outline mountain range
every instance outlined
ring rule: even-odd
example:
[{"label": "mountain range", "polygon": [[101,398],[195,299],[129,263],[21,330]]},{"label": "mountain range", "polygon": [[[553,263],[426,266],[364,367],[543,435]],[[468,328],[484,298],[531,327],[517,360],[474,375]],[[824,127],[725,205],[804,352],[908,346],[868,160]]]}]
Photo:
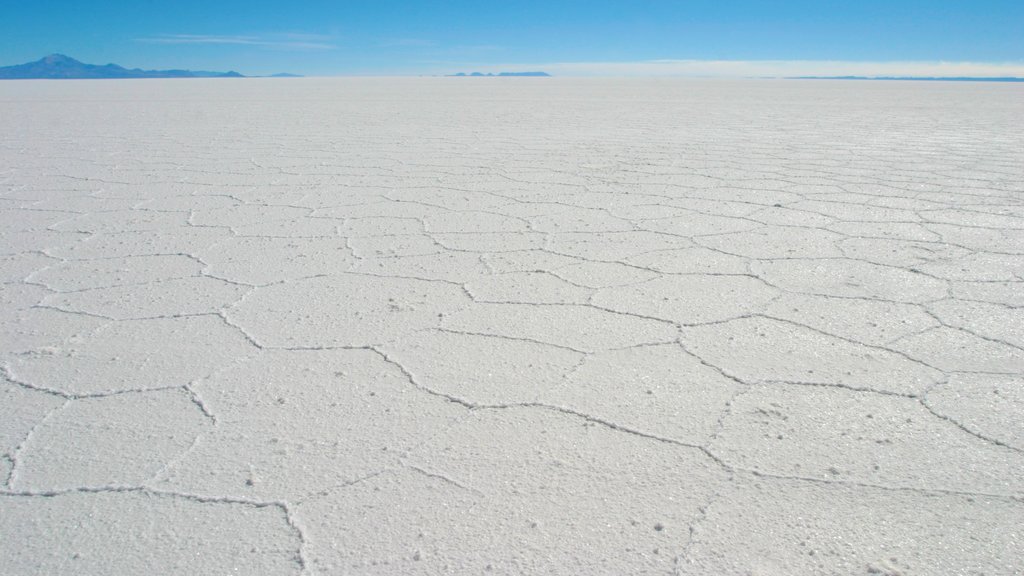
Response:
[{"label": "mountain range", "polygon": [[116,64],[94,65],[81,62],[73,58],[60,54],[52,54],[39,60],[23,64],[4,67],[0,67],[0,79],[120,79],[143,78],[239,78],[244,76],[234,71],[219,72],[181,70],[158,70],[128,69]]}]

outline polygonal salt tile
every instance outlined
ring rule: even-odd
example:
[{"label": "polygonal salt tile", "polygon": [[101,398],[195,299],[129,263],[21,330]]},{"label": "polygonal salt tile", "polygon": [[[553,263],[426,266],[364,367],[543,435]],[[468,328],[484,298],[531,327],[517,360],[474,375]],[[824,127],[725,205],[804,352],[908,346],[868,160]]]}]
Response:
[{"label": "polygonal salt tile", "polygon": [[190,221],[193,226],[234,227],[239,227],[275,221],[297,219],[310,215],[311,209],[283,206],[245,205],[239,204],[226,207],[202,207],[193,211]]},{"label": "polygonal salt tile", "polygon": [[12,455],[37,424],[45,418],[47,414],[63,405],[66,400],[58,396],[34,390],[9,382],[6,378],[0,377],[0,454]]},{"label": "polygonal salt tile", "polygon": [[47,250],[55,256],[60,257],[60,253],[67,251],[79,243],[90,238],[87,234],[75,232],[59,232],[47,230],[34,230],[32,231],[10,231],[0,232],[0,255],[6,256],[11,255],[17,255],[29,252]]},{"label": "polygonal salt tile", "polygon": [[664,184],[670,187],[699,188],[706,189],[719,187],[722,183],[722,179],[711,176],[697,173],[681,173],[671,172],[651,176],[652,180],[660,184]]},{"label": "polygonal salt tile", "polygon": [[942,576],[950,574],[972,574],[1013,575],[1012,560],[1024,554],[1024,506],[1018,501],[996,497],[933,493],[814,483],[798,480],[746,478],[724,487],[719,497],[706,507],[705,516],[695,525],[688,550],[676,566],[681,575],[700,576],[711,574],[862,574]]},{"label": "polygonal salt tile", "polygon": [[85,394],[129,390],[148,390],[170,386],[180,386],[208,375],[255,350],[241,333],[216,316],[193,316],[189,317],[123,321],[105,324],[58,347],[15,357],[10,363],[11,372],[16,379],[37,386],[59,390],[72,394]]},{"label": "polygonal salt tile", "polygon": [[752,171],[748,168],[742,171],[731,173],[725,186],[703,191],[698,194],[690,192],[682,198],[672,201],[673,205],[691,206],[704,212],[745,216],[757,209],[757,205],[765,206],[784,205],[788,206],[801,199],[799,195],[780,189],[790,187],[791,183],[765,178],[748,179]]},{"label": "polygonal salt tile", "polygon": [[196,193],[196,194],[165,196],[139,202],[135,207],[141,209],[165,212],[203,212],[214,211],[233,207],[238,205],[238,201],[230,197]]},{"label": "polygonal salt tile", "polygon": [[197,276],[202,268],[202,264],[196,259],[183,255],[167,255],[132,257],[93,260],[69,261],[55,264],[34,273],[29,277],[31,281],[43,284],[54,290],[67,292],[105,287],[139,284],[186,277]]},{"label": "polygonal salt tile", "polygon": [[591,301],[594,305],[624,313],[635,314],[686,324],[720,321],[745,315],[760,310],[775,298],[780,292],[758,279],[746,276],[730,276],[688,275],[663,277],[639,284],[602,290],[595,294]]},{"label": "polygonal salt tile", "polygon": [[1024,307],[1024,281],[1010,282],[970,282],[950,281],[950,293],[953,298],[965,300],[975,300],[1015,307]]},{"label": "polygonal salt tile", "polygon": [[530,231],[529,223],[522,219],[484,212],[461,211],[429,216],[424,219],[424,229],[431,233],[482,233]]},{"label": "polygonal salt tile", "polygon": [[17,490],[46,491],[68,489],[78,486],[135,485],[143,483],[184,452],[198,435],[211,426],[211,422],[191,400],[184,388],[143,393],[116,394],[112,396],[74,400],[47,418],[34,429],[31,437],[18,454],[18,467],[12,488]]},{"label": "polygonal salt tile", "polygon": [[702,246],[738,256],[759,259],[788,258],[824,258],[842,256],[836,242],[844,237],[822,229],[795,227],[774,226],[736,233],[717,233],[699,238],[695,241]]},{"label": "polygonal salt tile", "polygon": [[975,437],[952,423],[936,417],[916,400],[830,387],[775,384],[758,387],[737,397],[709,449],[730,465],[767,474],[806,477],[829,481],[847,481],[917,489],[948,490],[1010,495],[1024,495],[1024,455]]},{"label": "polygonal salt tile", "polygon": [[135,285],[128,285],[89,289],[73,292],[51,295],[42,300],[42,304],[63,310],[87,313],[120,320],[213,313],[238,300],[249,288],[213,278],[197,276],[193,277],[158,281]]},{"label": "polygonal salt tile", "polygon": [[569,305],[489,304],[483,303],[473,305],[445,317],[442,323],[443,328],[459,331],[532,340],[585,352],[622,348],[642,344],[671,343],[677,336],[676,328],[669,323],[625,314],[618,314],[585,306]]},{"label": "polygonal salt tile", "polygon": [[33,307],[43,301],[49,295],[53,292],[42,286],[34,284],[27,284],[18,282],[0,284],[0,309],[9,314],[15,311],[25,310]]},{"label": "polygonal salt tile", "polygon": [[177,231],[160,230],[93,235],[79,242],[50,251],[53,256],[70,259],[118,258],[133,256],[176,254],[192,254],[201,249],[231,235],[227,229],[205,228],[183,228]]},{"label": "polygonal salt tile", "polygon": [[592,288],[605,288],[640,283],[658,277],[657,273],[637,267],[615,262],[584,262],[557,268],[554,274],[576,285]]},{"label": "polygonal salt tile", "polygon": [[794,226],[824,228],[835,221],[834,218],[803,210],[786,208],[780,205],[765,207],[750,214],[746,217],[765,224],[777,226]]},{"label": "polygonal salt tile", "polygon": [[568,350],[531,342],[491,336],[433,331],[423,331],[408,336],[382,347],[390,357],[410,372],[419,384],[431,390],[478,404],[499,404],[535,401],[539,396],[558,386],[572,369],[579,364],[582,354]]},{"label": "polygonal salt tile", "polygon": [[[652,202],[633,205],[616,206],[607,208],[608,212],[617,217],[631,221],[644,221],[678,217],[693,216],[693,211],[686,208],[666,204],[663,198],[655,198]],[[724,216],[744,216],[755,211],[757,207],[745,206],[741,214],[732,213],[718,214]],[[707,206],[701,206],[702,210]],[[703,210],[710,213],[710,210]]]},{"label": "polygonal salt tile", "polygon": [[909,336],[893,342],[889,347],[944,371],[991,372],[1014,374],[1024,373],[1024,350],[999,342],[983,338],[955,328],[940,327],[922,333]]},{"label": "polygonal salt tile", "polygon": [[496,233],[431,234],[432,238],[440,245],[447,249],[473,252],[494,253],[511,252],[540,249],[545,245],[546,235],[534,232],[500,232]]},{"label": "polygonal salt tile", "polygon": [[389,217],[364,217],[340,220],[320,219],[320,222],[334,222],[341,236],[353,238],[387,236],[421,235],[425,233],[422,219],[407,217],[403,218]]},{"label": "polygonal salt tile", "polygon": [[38,252],[29,252],[25,253],[0,256],[0,282],[17,282],[22,281],[38,271],[59,262],[59,260],[46,256]]},{"label": "polygonal salt tile", "polygon": [[975,253],[952,260],[939,260],[922,264],[916,267],[921,271],[928,274],[952,280],[983,282],[1007,282],[1018,281],[1024,278],[1024,258],[1018,255],[983,253]]},{"label": "polygonal salt tile", "polygon": [[[409,187],[408,183],[404,182],[390,190],[386,190],[386,196],[391,200],[419,203],[442,207],[454,211],[488,210],[492,207],[507,204],[507,200],[483,194],[474,194],[464,190],[454,189],[460,185],[455,182],[449,182],[446,188],[438,188],[438,179],[435,174],[431,182],[421,188],[415,187]],[[463,188],[470,188],[479,189],[487,184],[479,180],[479,174],[473,179],[465,182]],[[507,180],[502,188],[507,189]],[[450,157],[444,160],[451,161]]]},{"label": "polygonal salt tile", "polygon": [[701,444],[709,438],[720,415],[741,385],[705,365],[675,344],[667,344],[596,353],[586,358],[581,366],[572,372],[563,384],[541,392],[539,402],[562,407],[628,428],[690,444]]},{"label": "polygonal salt tile", "polygon": [[[602,213],[597,211],[598,209],[590,209],[551,202],[539,201],[515,201],[511,203],[489,209],[489,211],[503,215],[513,217],[530,219],[530,218],[554,216],[564,213],[585,213],[589,210],[594,210],[590,215],[597,216]],[[606,215],[609,212],[602,212]]]},{"label": "polygonal salt tile", "polygon": [[566,232],[598,232],[627,231],[635,229],[634,225],[628,220],[614,216],[603,210],[579,208],[574,208],[547,215],[539,215],[529,219],[531,229],[545,233]]},{"label": "polygonal salt tile", "polygon": [[1024,349],[1024,308],[1012,308],[1000,305],[980,302],[972,302],[949,299],[929,304],[928,309],[943,323],[950,326],[967,330],[982,337]]},{"label": "polygonal salt tile", "polygon": [[579,258],[557,254],[541,250],[527,250],[519,252],[513,252],[482,255],[482,259],[493,273],[544,271],[551,272],[557,270],[562,270],[569,266],[586,262]]},{"label": "polygonal salt tile", "polygon": [[0,353],[31,353],[49,354],[54,352],[69,338],[90,333],[109,321],[100,318],[45,308],[29,308],[15,311],[6,311],[0,323]]},{"label": "polygonal salt tile", "polygon": [[630,257],[625,260],[626,263],[652,269],[663,273],[684,274],[749,274],[749,262],[747,258],[701,247],[692,247],[676,250],[667,250],[650,252]]},{"label": "polygonal salt tile", "polygon": [[[469,550],[499,571],[564,574],[649,572],[671,572],[675,556],[683,550],[690,525],[727,474],[698,450],[675,445],[589,423],[577,417],[536,407],[473,411],[467,418],[408,455],[408,464],[449,484],[453,493],[481,496],[483,518],[497,518],[505,527],[500,530],[460,530],[461,510],[438,526],[427,524],[429,549],[420,551],[423,557],[434,551]],[[431,497],[382,498],[373,515],[386,520],[446,513],[441,498]],[[359,498],[363,493],[339,496],[323,503],[330,506],[339,498]],[[423,494],[419,488],[397,491],[409,495]]]},{"label": "polygonal salt tile", "polygon": [[[717,179],[719,184],[700,190],[670,187],[662,188],[659,197],[652,197],[651,201],[697,210],[707,213],[735,216],[746,216],[756,211],[761,206],[769,206],[793,202],[799,199],[798,195],[783,191],[793,183],[778,180],[770,170],[761,170],[754,166],[746,166],[741,169],[726,160],[722,162],[713,161],[702,169],[711,178]],[[651,193],[658,189],[658,185],[653,185]],[[669,167],[668,172],[676,170]]]},{"label": "polygonal salt tile", "polygon": [[383,343],[410,332],[436,326],[444,316],[461,309],[469,303],[469,299],[460,288],[446,283],[406,278],[387,278],[356,274],[342,274],[295,281],[256,289],[240,303],[227,311],[227,316],[263,345],[273,347],[299,347],[364,346]]},{"label": "polygonal salt tile", "polygon": [[213,276],[247,284],[258,285],[324,274],[333,274],[347,270],[355,260],[344,238],[283,238],[237,237],[226,240],[198,253],[207,265],[204,271]]},{"label": "polygonal salt tile", "polygon": [[538,272],[512,272],[510,273],[487,276],[467,283],[466,288],[476,302],[499,302],[557,304],[585,304],[593,291],[573,285],[550,273]]},{"label": "polygonal salt tile", "polygon": [[806,200],[790,204],[790,208],[813,212],[840,220],[864,222],[913,222],[921,220],[920,216],[914,211],[868,205],[862,202]]},{"label": "polygonal salt tile", "polygon": [[395,465],[404,452],[442,431],[467,412],[465,407],[416,389],[399,368],[386,362],[379,354],[364,350],[306,351],[267,350],[193,387],[217,421],[216,428],[205,434],[191,451],[163,473],[154,485],[163,489],[208,494],[226,494],[298,501]]},{"label": "polygonal salt tile", "polygon": [[307,217],[303,216],[289,219],[265,221],[232,227],[237,236],[248,237],[306,238],[330,238],[339,236],[340,221],[329,219]]},{"label": "polygonal salt tile", "polygon": [[447,213],[446,209],[421,203],[390,201],[381,201],[317,209],[312,215],[318,217],[341,219],[384,218],[404,218],[419,220],[428,216]]},{"label": "polygonal salt tile", "polygon": [[731,375],[750,383],[781,381],[839,385],[853,388],[882,390],[905,394],[919,393],[944,377],[939,371],[908,359],[896,353],[847,341],[794,324],[763,318],[744,318],[717,324],[682,328],[681,342],[687,350]]},{"label": "polygonal salt tile", "polygon": [[86,191],[79,191],[69,195],[49,197],[32,203],[34,209],[46,211],[72,212],[76,214],[98,213],[111,211],[132,210],[140,201],[134,198],[116,198],[99,197],[91,195]]},{"label": "polygonal salt tile", "polygon": [[4,231],[9,232],[43,231],[50,229],[57,231],[68,231],[73,229],[62,227],[61,223],[80,217],[74,211],[41,209],[32,209],[0,208],[0,221],[5,222]]},{"label": "polygonal salt tile", "polygon": [[938,326],[938,322],[920,306],[884,301],[797,294],[784,294],[764,308],[765,315],[786,320],[869,345],[883,346],[893,340]]},{"label": "polygonal salt tile", "polygon": [[876,264],[905,268],[921,271],[929,264],[936,261],[942,262],[959,258],[970,253],[965,249],[938,243],[869,238],[850,238],[839,242],[839,246],[846,257]]},{"label": "polygonal salt tile", "polygon": [[344,186],[339,189],[332,186],[331,189],[320,189],[304,192],[289,198],[289,204],[315,209],[320,209],[382,202],[388,200],[375,192],[381,191],[379,187],[364,188],[356,186]]},{"label": "polygonal salt tile", "polygon": [[1019,417],[1024,409],[1024,376],[1011,374],[1001,375],[959,373],[950,375],[948,380],[929,390],[924,402],[937,413],[954,421],[966,429],[1024,451],[1024,421]]},{"label": "polygonal salt tile", "polygon": [[952,244],[980,252],[990,251],[996,253],[1004,253],[1014,255],[1024,255],[1024,230],[1014,229],[966,227],[948,224],[934,224],[928,223],[926,228],[940,235],[943,241]]},{"label": "polygonal salt tile", "polygon": [[442,253],[445,248],[432,238],[422,234],[414,234],[412,235],[377,236],[347,238],[347,242],[355,256],[359,258],[379,258],[409,256],[418,256]]},{"label": "polygonal salt tile", "polygon": [[688,211],[680,216],[639,221],[636,226],[640,229],[691,238],[697,236],[747,231],[764,226],[759,223],[741,218],[704,214],[692,211]]},{"label": "polygonal salt tile", "polygon": [[943,223],[974,227],[1000,229],[1024,229],[1024,218],[1013,214],[999,214],[967,209],[958,207],[938,210],[930,210],[923,213],[924,218],[929,222]]},{"label": "polygonal salt tile", "polygon": [[430,279],[461,283],[489,275],[489,271],[483,263],[480,254],[461,252],[440,252],[435,254],[407,256],[366,258],[357,262],[351,267],[351,271],[385,277]]},{"label": "polygonal salt tile", "polygon": [[[349,486],[328,491],[321,497],[299,504],[296,511],[306,519],[303,524],[309,539],[305,552],[311,569],[324,574],[353,573],[384,576],[394,574],[425,575],[449,572],[468,573],[483,573],[497,569],[502,573],[518,539],[510,534],[514,529],[523,530],[523,520],[517,521],[504,515],[491,517],[494,508],[501,505],[486,500],[480,495],[453,485],[438,478],[403,470],[390,470]],[[510,541],[506,547],[484,536],[497,530]]]},{"label": "polygonal salt tile", "polygon": [[159,212],[147,210],[122,210],[87,214],[64,220],[52,227],[56,230],[75,232],[98,233],[118,233],[134,231],[159,230],[173,229],[186,226],[188,222],[187,214],[170,212]]},{"label": "polygonal salt tile", "polygon": [[633,231],[629,232],[581,233],[563,233],[551,234],[546,249],[557,254],[595,261],[616,261],[649,251],[684,248],[692,245],[692,241],[676,236],[646,231]]},{"label": "polygonal salt tile", "polygon": [[919,303],[936,300],[947,295],[947,284],[943,281],[905,269],[868,263],[863,261],[846,259],[796,259],[758,262],[752,265],[754,272],[768,282],[787,291],[830,296],[859,298],[874,298],[899,302]]},{"label": "polygonal salt tile", "polygon": [[907,222],[836,222],[827,226],[827,229],[852,237],[889,239],[925,242],[936,242],[942,240],[939,235],[925,228],[922,224]]},{"label": "polygonal salt tile", "polygon": [[157,573],[178,576],[206,573],[262,573],[279,575],[300,574],[299,551],[302,539],[279,506],[239,502],[223,499],[154,494],[138,491],[101,491],[97,492],[70,492],[43,497],[0,494],[0,532],[20,537],[0,539],[0,558],[4,559],[5,570],[24,575],[68,576]]}]

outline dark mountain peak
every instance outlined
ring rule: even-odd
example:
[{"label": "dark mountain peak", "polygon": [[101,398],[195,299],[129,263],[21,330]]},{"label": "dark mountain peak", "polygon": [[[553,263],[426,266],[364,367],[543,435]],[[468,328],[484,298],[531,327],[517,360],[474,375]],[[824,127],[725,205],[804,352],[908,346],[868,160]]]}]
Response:
[{"label": "dark mountain peak", "polygon": [[102,79],[125,78],[238,78],[243,76],[236,72],[216,72],[181,70],[158,70],[128,69],[113,63],[102,65],[87,64],[63,54],[55,53],[46,56],[39,60],[14,66],[0,67],[0,79]]},{"label": "dark mountain peak", "polygon": [[54,53],[46,56],[39,61],[39,62],[50,65],[61,64],[82,64],[80,61],[60,53]]}]

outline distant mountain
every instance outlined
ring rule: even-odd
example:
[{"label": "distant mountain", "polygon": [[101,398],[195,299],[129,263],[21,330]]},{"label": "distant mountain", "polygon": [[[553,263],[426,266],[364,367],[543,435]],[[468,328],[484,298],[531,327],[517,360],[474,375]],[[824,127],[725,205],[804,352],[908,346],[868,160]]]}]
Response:
[{"label": "distant mountain", "polygon": [[449,76],[458,77],[550,77],[551,75],[542,71],[532,71],[530,72],[501,72],[497,74],[491,73],[472,72],[470,73],[460,72]]},{"label": "distant mountain", "polygon": [[925,77],[903,76],[883,76],[879,77],[859,76],[801,76],[799,77],[792,77],[787,79],[816,79],[839,80],[890,80],[913,81],[950,81],[973,82],[1024,82],[1024,78],[1018,77]]},{"label": "distant mountain", "polygon": [[107,79],[130,78],[239,78],[244,76],[236,72],[216,72],[181,70],[154,70],[128,69],[115,64],[98,65],[86,64],[62,54],[52,54],[37,61],[19,65],[0,67],[0,79]]},{"label": "distant mountain", "polygon": [[269,77],[274,78],[298,78],[303,77],[302,75],[289,73],[277,73],[269,76]]}]

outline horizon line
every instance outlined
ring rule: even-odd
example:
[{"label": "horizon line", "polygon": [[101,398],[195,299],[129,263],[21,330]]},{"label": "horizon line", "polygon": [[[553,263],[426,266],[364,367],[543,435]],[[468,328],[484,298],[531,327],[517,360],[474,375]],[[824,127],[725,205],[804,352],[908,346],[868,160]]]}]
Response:
[{"label": "horizon line", "polygon": [[[332,71],[299,69],[293,72],[308,77],[368,76],[443,76],[460,72],[499,73],[504,72],[543,71],[553,76],[568,77],[590,76],[601,77],[639,76],[646,77],[745,78],[825,78],[840,79],[853,77],[878,79],[891,78],[1024,78],[1024,60],[987,62],[936,60],[890,60],[868,61],[824,59],[819,60],[797,59],[728,60],[720,59],[662,59],[626,61],[507,62],[495,63],[448,61],[423,61],[392,67],[382,67],[377,70],[355,69]],[[266,75],[271,72],[257,70],[240,62],[230,68],[248,76]],[[161,64],[147,65],[133,64],[125,67],[148,69]],[[211,64],[197,64],[186,69],[209,69]],[[278,62],[278,70],[289,67]],[[45,57],[61,52],[52,52]],[[182,63],[174,66],[181,69]]]}]

